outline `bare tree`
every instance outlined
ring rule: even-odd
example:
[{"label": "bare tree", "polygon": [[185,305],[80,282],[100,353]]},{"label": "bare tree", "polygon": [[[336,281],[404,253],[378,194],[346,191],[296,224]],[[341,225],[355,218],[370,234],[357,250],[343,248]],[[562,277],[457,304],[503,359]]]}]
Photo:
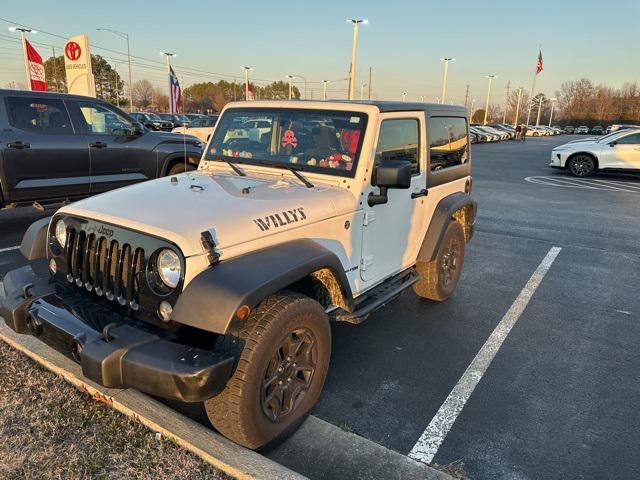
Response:
[{"label": "bare tree", "polygon": [[133,100],[135,105],[141,108],[146,108],[153,104],[154,96],[154,89],[151,83],[147,79],[143,79],[135,82],[132,87],[132,92]]}]

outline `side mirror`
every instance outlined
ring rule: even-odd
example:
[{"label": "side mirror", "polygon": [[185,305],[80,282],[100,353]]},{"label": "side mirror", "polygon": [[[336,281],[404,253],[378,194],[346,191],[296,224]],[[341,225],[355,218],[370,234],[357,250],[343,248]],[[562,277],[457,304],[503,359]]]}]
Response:
[{"label": "side mirror", "polygon": [[133,125],[129,130],[129,136],[132,137],[140,136],[144,133],[144,129],[143,125],[137,122],[133,124]]},{"label": "side mirror", "polygon": [[376,195],[372,192],[369,194],[368,201],[369,206],[387,203],[388,199],[387,193],[387,189],[407,189],[411,187],[412,164],[409,160],[386,160],[376,166],[373,173],[372,183],[380,188],[380,193]]},{"label": "side mirror", "polygon": [[611,147],[614,147],[617,143],[616,141],[613,141],[609,143],[610,148]]}]

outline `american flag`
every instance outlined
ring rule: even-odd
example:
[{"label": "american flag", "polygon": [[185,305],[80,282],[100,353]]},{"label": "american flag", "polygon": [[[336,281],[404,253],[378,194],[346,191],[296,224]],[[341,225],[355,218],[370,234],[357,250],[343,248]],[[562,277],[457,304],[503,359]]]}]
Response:
[{"label": "american flag", "polygon": [[542,72],[543,70],[543,60],[541,50],[539,50],[539,53],[536,65],[536,75]]},{"label": "american flag", "polygon": [[181,108],[182,98],[181,89],[176,75],[171,66],[170,68],[169,76],[170,98],[170,113],[179,113]]}]

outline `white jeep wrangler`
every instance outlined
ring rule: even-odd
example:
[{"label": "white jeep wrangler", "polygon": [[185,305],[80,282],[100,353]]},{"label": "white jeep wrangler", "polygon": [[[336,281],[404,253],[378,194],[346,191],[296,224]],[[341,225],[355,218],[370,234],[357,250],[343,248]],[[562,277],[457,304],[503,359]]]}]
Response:
[{"label": "white jeep wrangler", "polygon": [[[421,297],[442,302],[455,290],[463,265],[465,244],[472,237],[476,206],[471,196],[471,170],[466,109],[448,105],[375,102],[277,102],[230,103],[220,118],[197,171],[145,182],[74,203],[31,225],[20,248],[27,259],[47,258],[49,273],[27,266],[6,274],[2,316],[14,331],[33,335],[79,362],[86,377],[108,388],[134,388],[157,396],[189,402],[204,402],[211,423],[225,436],[249,448],[259,448],[294,431],[320,397],[331,354],[330,320],[358,323],[410,287]],[[270,128],[245,129],[255,119]]]}]

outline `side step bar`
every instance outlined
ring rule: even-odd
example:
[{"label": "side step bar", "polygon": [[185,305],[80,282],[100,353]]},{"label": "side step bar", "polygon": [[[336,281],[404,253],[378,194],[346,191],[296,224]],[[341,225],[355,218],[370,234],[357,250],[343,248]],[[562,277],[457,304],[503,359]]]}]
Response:
[{"label": "side step bar", "polygon": [[361,324],[372,313],[385,305],[397,297],[406,289],[418,281],[420,277],[413,268],[408,272],[402,272],[394,278],[381,284],[373,289],[370,293],[365,294],[363,299],[356,304],[356,309],[352,312],[348,312],[342,309],[337,309],[334,313],[336,321],[342,321],[354,324]]}]

